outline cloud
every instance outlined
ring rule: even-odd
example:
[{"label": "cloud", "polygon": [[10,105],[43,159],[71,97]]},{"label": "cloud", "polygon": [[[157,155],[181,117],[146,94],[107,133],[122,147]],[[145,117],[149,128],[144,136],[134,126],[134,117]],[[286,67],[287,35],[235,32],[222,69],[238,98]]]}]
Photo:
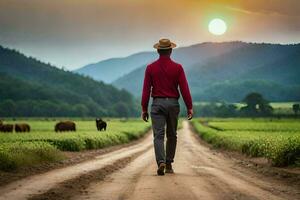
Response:
[{"label": "cloud", "polygon": [[238,0],[240,1],[235,1],[230,5],[226,6],[230,9],[241,12],[249,14],[255,14],[274,15],[279,15],[289,17],[300,17],[300,1],[298,0],[284,0],[286,1],[278,0]]}]

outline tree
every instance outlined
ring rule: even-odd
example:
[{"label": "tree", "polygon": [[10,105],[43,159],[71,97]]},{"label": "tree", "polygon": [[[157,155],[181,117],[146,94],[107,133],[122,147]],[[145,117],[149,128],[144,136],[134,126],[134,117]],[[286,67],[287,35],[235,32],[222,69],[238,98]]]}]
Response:
[{"label": "tree", "polygon": [[255,110],[257,109],[257,105],[258,105],[262,104],[264,100],[261,94],[254,92],[253,93],[249,93],[243,100],[244,104],[245,102],[249,108],[250,109]]},{"label": "tree", "polygon": [[270,103],[267,102],[263,102],[265,103],[259,104],[259,108],[261,115],[266,116],[268,116],[272,114],[273,110],[272,106],[268,104]]},{"label": "tree", "polygon": [[297,116],[299,111],[300,111],[300,104],[293,104],[292,108],[296,116]]},{"label": "tree", "polygon": [[273,109],[267,100],[265,100],[261,94],[254,92],[247,94],[246,96],[243,100],[242,102],[246,103],[247,105],[241,108],[241,110],[242,114],[250,116],[267,116],[272,114]]}]

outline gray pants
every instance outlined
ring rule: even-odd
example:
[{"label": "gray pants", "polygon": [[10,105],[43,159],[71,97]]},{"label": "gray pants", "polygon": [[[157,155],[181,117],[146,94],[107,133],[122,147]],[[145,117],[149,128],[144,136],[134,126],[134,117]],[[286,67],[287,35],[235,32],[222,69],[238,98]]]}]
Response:
[{"label": "gray pants", "polygon": [[[157,164],[164,163],[173,163],[176,149],[177,137],[177,132],[178,117],[180,109],[179,104],[177,99],[173,98],[154,98],[151,108],[151,115],[152,125],[154,136],[154,147],[156,159]],[[167,138],[166,147],[166,154],[165,151],[164,144],[165,130],[166,126],[166,134]]]}]

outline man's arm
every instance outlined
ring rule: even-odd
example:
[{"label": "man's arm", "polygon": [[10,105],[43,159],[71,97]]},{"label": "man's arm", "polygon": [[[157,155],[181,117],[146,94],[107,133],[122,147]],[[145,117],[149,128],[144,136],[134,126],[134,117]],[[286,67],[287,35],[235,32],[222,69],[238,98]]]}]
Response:
[{"label": "man's arm", "polygon": [[187,108],[188,120],[192,119],[193,115],[193,107],[192,100],[188,84],[185,74],[184,70],[183,70],[182,66],[180,66],[179,83],[180,93],[181,91],[182,96]]},{"label": "man's arm", "polygon": [[150,96],[151,88],[151,78],[150,73],[148,65],[145,71],[144,81],[142,95],[142,99],[141,103],[142,107],[142,116],[143,120],[147,122],[149,117],[148,112],[148,105]]}]

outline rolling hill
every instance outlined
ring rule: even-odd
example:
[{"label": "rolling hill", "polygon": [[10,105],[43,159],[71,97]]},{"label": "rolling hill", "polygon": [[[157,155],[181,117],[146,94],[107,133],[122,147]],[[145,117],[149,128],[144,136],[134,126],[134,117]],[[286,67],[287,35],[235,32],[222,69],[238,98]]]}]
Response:
[{"label": "rolling hill", "polygon": [[149,62],[155,58],[154,54],[150,52],[142,52],[144,53],[139,53],[134,55],[123,58],[114,58],[101,61],[97,63],[87,65],[79,69],[75,70],[75,72],[91,77],[96,80],[103,81],[103,82],[110,83],[118,78],[123,75],[135,69],[136,67],[146,63]]},{"label": "rolling hill", "polygon": [[[145,66],[149,63],[157,58],[157,52],[142,52],[123,58],[114,58],[98,62],[98,63],[88,65],[74,71],[80,74],[86,75],[96,80],[100,80],[105,82],[110,83],[142,66]],[[239,47],[243,44],[239,42],[233,42],[231,43],[223,43],[217,44],[207,43],[197,44],[192,46],[186,47],[182,47],[174,50],[173,57],[187,67],[197,63],[203,63],[206,59],[211,58],[232,50]]]},{"label": "rolling hill", "polygon": [[43,63],[33,58],[24,55],[14,50],[7,49],[0,46],[0,102],[0,117],[11,116],[134,116],[137,112],[135,101],[131,94],[124,90],[120,90],[111,85],[96,81],[90,78],[71,72],[62,70],[48,64]]},{"label": "rolling hill", "polygon": [[[230,43],[206,43],[201,45],[206,45],[202,49],[205,56],[201,59],[201,52],[196,56],[191,57],[194,61],[187,64],[181,61],[178,56],[172,56],[174,60],[183,63],[192,93],[194,101],[220,101],[239,102],[247,93],[255,91],[262,93],[269,101],[300,101],[300,44],[294,45],[263,44],[234,42]],[[113,82],[114,85],[120,88],[124,88],[136,96],[140,96],[142,87],[144,72],[146,66],[144,65],[125,75]],[[220,52],[210,56],[206,56],[213,50]],[[220,51],[219,48],[227,48],[227,50]],[[194,53],[198,49],[189,50]],[[208,48],[207,52],[203,49]]]}]

